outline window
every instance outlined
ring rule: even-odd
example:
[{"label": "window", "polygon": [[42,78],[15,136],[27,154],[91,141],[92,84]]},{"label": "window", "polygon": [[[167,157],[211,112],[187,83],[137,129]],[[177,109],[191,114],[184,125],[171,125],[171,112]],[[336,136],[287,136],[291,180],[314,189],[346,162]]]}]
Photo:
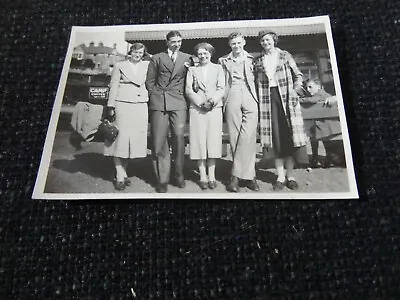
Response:
[{"label": "window", "polygon": [[319,72],[318,67],[317,58],[314,52],[310,51],[304,51],[293,54],[293,58],[294,58],[298,67],[301,71],[303,74],[303,81],[305,81],[311,78],[315,78],[315,77],[319,78]]}]

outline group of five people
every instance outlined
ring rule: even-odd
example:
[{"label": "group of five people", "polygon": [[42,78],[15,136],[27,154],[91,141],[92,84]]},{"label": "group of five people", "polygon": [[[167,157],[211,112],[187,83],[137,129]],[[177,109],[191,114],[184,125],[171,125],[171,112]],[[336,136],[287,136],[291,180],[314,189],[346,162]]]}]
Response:
[{"label": "group of five people", "polygon": [[189,114],[189,140],[190,158],[196,160],[200,176],[198,183],[201,189],[214,189],[217,185],[215,174],[216,160],[222,156],[223,113],[225,114],[232,157],[231,177],[227,185],[227,191],[239,192],[239,183],[241,179],[250,190],[259,191],[255,169],[257,146],[257,131],[259,127],[261,145],[267,151],[272,151],[278,176],[273,186],[274,190],[281,190],[286,186],[291,189],[297,189],[298,185],[293,172],[295,162],[308,163],[306,147],[307,139],[300,107],[298,93],[302,86],[302,75],[290,53],[276,47],[279,38],[276,33],[267,30],[259,32],[259,38],[262,49],[261,55],[254,57],[245,50],[246,41],[242,34],[236,32],[229,35],[228,40],[231,50],[229,54],[220,58],[218,64],[211,63],[211,57],[216,51],[210,43],[200,43],[195,47],[196,65],[190,55],[181,51],[182,37],[179,31],[170,31],[166,37],[167,50],[152,56],[150,61],[143,61],[146,49],[142,43],[133,43],[128,54],[131,59],[115,64],[111,78],[110,91],[107,107],[109,117],[114,119],[120,133],[114,142],[106,142],[104,154],[113,157],[115,165],[114,187],[119,191],[131,184],[127,173],[128,158],[146,157],[147,147],[147,129],[149,117],[152,147],[152,163],[157,182],[156,191],[162,193],[167,192],[169,182],[180,188],[185,188],[185,180],[183,175],[185,150],[184,129]]}]

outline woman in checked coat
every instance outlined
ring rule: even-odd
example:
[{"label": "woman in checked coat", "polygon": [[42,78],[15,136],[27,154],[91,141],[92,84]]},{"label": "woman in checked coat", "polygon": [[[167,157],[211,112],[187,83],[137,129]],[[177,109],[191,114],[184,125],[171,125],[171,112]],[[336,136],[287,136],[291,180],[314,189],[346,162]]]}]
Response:
[{"label": "woman in checked coat", "polygon": [[293,170],[295,161],[299,163],[308,163],[308,157],[305,145],[307,140],[297,92],[301,90],[302,82],[302,73],[298,68],[291,54],[276,47],[278,39],[277,34],[271,31],[266,30],[259,32],[260,43],[263,49],[263,53],[254,60],[254,69],[259,100],[260,118],[260,137],[262,146],[273,154],[278,177],[276,182],[273,186],[274,190],[282,190],[285,185],[289,188],[294,190],[298,188],[298,184],[295,179]]},{"label": "woman in checked coat", "polygon": [[148,103],[148,92],[145,86],[146,76],[149,62],[142,59],[146,51],[145,46],[140,43],[134,43],[131,47],[128,53],[131,59],[117,63],[114,67],[110,84],[110,92],[107,105],[109,117],[114,118],[116,126],[120,129],[115,141],[111,143],[106,140],[104,152],[104,156],[112,156],[114,161],[116,174],[114,181],[115,190],[124,190],[126,186],[130,185],[130,181],[127,174],[128,159],[135,158],[146,157],[147,153]]}]

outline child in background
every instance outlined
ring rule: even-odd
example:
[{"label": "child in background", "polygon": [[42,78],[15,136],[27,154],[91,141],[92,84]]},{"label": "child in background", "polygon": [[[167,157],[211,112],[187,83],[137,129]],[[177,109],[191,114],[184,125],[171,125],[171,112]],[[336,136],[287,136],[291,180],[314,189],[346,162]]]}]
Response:
[{"label": "child in background", "polygon": [[[319,140],[322,140],[326,153],[325,161],[323,167],[327,168],[332,166],[335,164],[344,164],[344,153],[343,144],[341,138],[341,130],[339,118],[326,118],[324,119],[316,119],[304,120],[307,133],[310,138],[312,152],[311,167],[315,168],[320,166],[318,159],[318,152]],[[315,78],[313,79],[309,79],[306,83],[307,92],[311,95],[308,97],[300,98],[300,103],[305,107],[309,107],[317,103],[323,103],[328,108],[336,103],[336,97],[331,95],[324,90],[323,90],[319,79]]]}]

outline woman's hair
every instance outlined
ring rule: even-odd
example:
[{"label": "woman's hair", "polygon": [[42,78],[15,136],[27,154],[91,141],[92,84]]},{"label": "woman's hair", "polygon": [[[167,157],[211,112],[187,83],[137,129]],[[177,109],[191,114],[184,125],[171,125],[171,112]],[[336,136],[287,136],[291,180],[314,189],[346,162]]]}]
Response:
[{"label": "woman's hair", "polygon": [[170,31],[166,36],[166,40],[169,41],[170,39],[170,38],[174,37],[178,36],[176,37],[181,37],[182,39],[182,36],[180,32],[178,31]]},{"label": "woman's hair", "polygon": [[320,87],[322,86],[321,83],[320,79],[316,77],[312,78],[311,78],[306,81],[306,85],[307,84],[311,82],[315,84]]},{"label": "woman's hair", "polygon": [[147,54],[147,49],[145,45],[139,42],[136,42],[132,44],[128,52],[128,55],[131,55],[134,50],[138,50],[143,48],[144,50],[144,55],[142,56],[146,56]]},{"label": "woman's hair", "polygon": [[275,47],[276,46],[278,42],[278,36],[274,31],[266,29],[267,30],[261,30],[258,35],[259,40],[261,40],[265,35],[269,35],[273,38],[274,42]]},{"label": "woman's hair", "polygon": [[194,53],[197,55],[199,49],[204,49],[208,51],[211,55],[212,57],[215,52],[215,48],[210,44],[205,42],[204,42],[197,44],[194,48]]}]

